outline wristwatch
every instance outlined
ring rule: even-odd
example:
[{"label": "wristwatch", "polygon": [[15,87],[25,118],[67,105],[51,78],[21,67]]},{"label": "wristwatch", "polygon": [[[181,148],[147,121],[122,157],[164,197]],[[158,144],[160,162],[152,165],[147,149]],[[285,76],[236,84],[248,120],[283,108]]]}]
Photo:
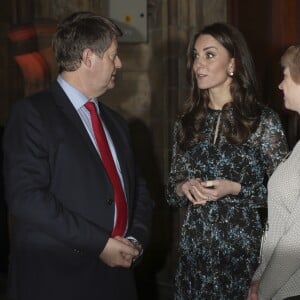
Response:
[{"label": "wristwatch", "polygon": [[143,247],[142,246],[138,241],[138,240],[133,237],[129,236],[131,237],[127,237],[127,238],[139,252],[139,256],[141,255],[143,251]]}]

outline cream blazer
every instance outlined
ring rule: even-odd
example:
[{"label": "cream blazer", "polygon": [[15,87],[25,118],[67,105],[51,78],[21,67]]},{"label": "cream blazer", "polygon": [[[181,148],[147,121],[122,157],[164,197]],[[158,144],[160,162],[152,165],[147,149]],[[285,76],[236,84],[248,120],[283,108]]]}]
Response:
[{"label": "cream blazer", "polygon": [[262,261],[254,276],[254,280],[259,280],[259,300],[271,300],[269,299],[281,300],[291,296],[300,295],[300,142],[298,142],[289,157],[280,164],[274,172],[268,183],[268,217],[269,229],[266,233],[265,239],[262,248]]}]

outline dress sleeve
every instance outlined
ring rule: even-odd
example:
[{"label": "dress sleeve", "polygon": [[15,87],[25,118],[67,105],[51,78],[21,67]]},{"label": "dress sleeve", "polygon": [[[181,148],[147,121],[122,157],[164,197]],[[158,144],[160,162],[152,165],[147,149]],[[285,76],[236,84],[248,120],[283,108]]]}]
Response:
[{"label": "dress sleeve", "polygon": [[[271,110],[264,109],[262,114],[260,123],[256,132],[253,137],[253,144],[260,148],[262,156],[266,171],[266,175],[269,179],[275,169],[285,156],[288,152],[288,147],[286,139],[279,117],[276,113]],[[239,195],[243,198],[247,198],[254,203],[261,203],[261,197],[265,197],[266,193],[266,185],[262,182],[250,182],[248,183],[241,183],[242,187]]]},{"label": "dress sleeve", "polygon": [[178,183],[188,179],[188,170],[189,166],[187,158],[187,153],[184,153],[180,150],[177,138],[180,124],[178,120],[175,124],[173,132],[173,142],[172,151],[171,164],[168,181],[167,189],[166,194],[166,198],[169,205],[177,207],[182,207],[187,205],[189,200],[184,196],[178,196],[175,191]]},{"label": "dress sleeve", "polygon": [[279,116],[273,111],[269,110],[263,115],[261,125],[260,124],[261,146],[262,152],[265,159],[268,177],[270,177],[275,169],[282,160],[288,153],[288,147],[287,142],[282,126]]}]

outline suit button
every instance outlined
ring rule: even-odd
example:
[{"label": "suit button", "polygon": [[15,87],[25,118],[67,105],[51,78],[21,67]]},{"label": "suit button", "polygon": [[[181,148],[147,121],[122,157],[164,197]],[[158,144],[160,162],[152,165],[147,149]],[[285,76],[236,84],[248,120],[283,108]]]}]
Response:
[{"label": "suit button", "polygon": [[76,254],[81,254],[81,251],[75,248],[74,247],[73,252]]},{"label": "suit button", "polygon": [[108,205],[112,205],[113,204],[113,200],[114,199],[111,198],[107,199],[107,203]]}]

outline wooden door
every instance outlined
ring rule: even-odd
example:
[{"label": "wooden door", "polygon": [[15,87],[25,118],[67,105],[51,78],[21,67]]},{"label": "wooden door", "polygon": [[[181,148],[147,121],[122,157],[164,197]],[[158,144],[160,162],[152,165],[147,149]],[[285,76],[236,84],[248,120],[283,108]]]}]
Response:
[{"label": "wooden door", "polygon": [[227,0],[228,10],[228,22],[239,28],[244,35],[247,41],[253,55],[262,92],[262,101],[273,108],[279,113],[285,129],[290,147],[291,147],[300,139],[300,124],[298,115],[287,111],[284,107],[283,102],[282,92],[278,90],[278,85],[282,79],[282,73],[280,65],[280,58],[284,50],[291,44],[296,44],[300,42],[300,1],[296,0],[242,0]]}]

